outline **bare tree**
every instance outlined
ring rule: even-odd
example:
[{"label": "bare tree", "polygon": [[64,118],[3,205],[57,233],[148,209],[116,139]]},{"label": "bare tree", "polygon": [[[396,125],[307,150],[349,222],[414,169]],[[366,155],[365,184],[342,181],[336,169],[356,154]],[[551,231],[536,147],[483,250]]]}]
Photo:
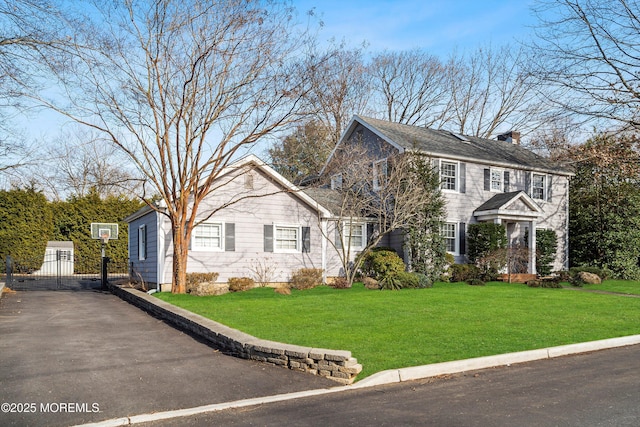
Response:
[{"label": "bare tree", "polygon": [[325,172],[325,176],[333,179],[333,190],[323,190],[324,193],[331,192],[330,196],[322,194],[320,198],[326,200],[330,197],[332,209],[336,218],[333,229],[326,230],[325,238],[334,248],[339,257],[342,269],[349,285],[353,283],[364,258],[387,235],[397,230],[404,230],[414,223],[414,219],[423,211],[427,210],[439,193],[439,186],[432,192],[426,191],[422,181],[415,176],[414,161],[419,154],[410,153],[396,154],[390,153],[383,161],[375,159],[360,143],[342,148],[334,154]]},{"label": "bare tree", "polygon": [[95,192],[102,197],[125,195],[129,197],[142,194],[142,178],[134,176],[134,172],[128,166],[127,158],[111,144],[103,139],[100,134],[89,128],[76,126],[70,130],[62,132],[45,150],[44,155],[48,161],[33,167],[28,168],[26,179],[36,179],[50,199],[64,200],[70,196],[84,197],[91,192]]},{"label": "bare tree", "polygon": [[556,161],[566,159],[567,153],[579,138],[579,131],[580,125],[564,115],[550,116],[549,120],[541,127],[535,130],[530,136],[526,147],[542,155]]},{"label": "bare tree", "polygon": [[172,226],[173,258],[172,292],[184,294],[190,236],[194,227],[210,216],[196,216],[202,200],[213,191],[219,191],[217,178],[234,159],[261,138],[273,133],[294,121],[300,111],[301,101],[309,89],[304,48],[310,43],[307,30],[294,24],[294,10],[279,1],[232,0],[219,3],[169,0],[163,1],[100,4],[90,12],[76,35],[77,48],[65,58],[53,58],[48,64],[66,90],[65,102],[40,96],[39,101],[69,117],[100,132],[125,154],[144,177],[153,194],[161,199],[162,209],[148,197],[144,198],[148,205],[168,217]]},{"label": "bare tree", "polygon": [[0,0],[0,173],[13,179],[19,179],[14,176],[15,169],[33,162],[34,147],[32,143],[25,139],[24,133],[14,124],[20,116],[26,113],[28,105],[24,104],[25,98],[20,96],[25,88],[32,90],[38,85],[37,73],[33,58],[40,58],[45,55],[51,55],[65,47],[68,41],[65,32],[67,19],[64,19],[55,0]]},{"label": "bare tree", "polygon": [[640,4],[635,0],[537,0],[534,10],[540,20],[536,31],[538,38],[530,46],[535,53],[531,55],[531,74],[554,90],[548,100],[554,105],[565,111],[600,121],[616,121],[637,129],[640,125],[638,109],[640,105],[640,46],[638,42],[640,25]]},{"label": "bare tree", "polygon": [[449,94],[446,82],[447,73],[446,68],[439,59],[420,50],[416,49],[411,51],[397,52],[384,52],[375,56],[372,60],[368,72],[371,77],[373,89],[377,95],[376,103],[385,119],[394,122],[412,125],[419,125],[429,127],[441,122],[446,117]]},{"label": "bare tree", "polygon": [[523,50],[506,45],[497,49],[490,47],[480,47],[470,55],[452,55],[447,68],[449,72],[448,85],[451,98],[448,108],[449,115],[441,125],[463,134],[487,138],[493,137],[500,127],[506,127],[505,131],[511,129],[523,132],[536,127],[542,107],[532,77],[521,67],[524,56]]},{"label": "bare tree", "polygon": [[327,60],[313,68],[312,88],[307,97],[313,108],[314,118],[323,125],[333,147],[338,141],[354,113],[365,113],[370,95],[370,84],[365,73],[365,66],[361,49],[346,50],[339,46],[329,48],[325,56]]}]

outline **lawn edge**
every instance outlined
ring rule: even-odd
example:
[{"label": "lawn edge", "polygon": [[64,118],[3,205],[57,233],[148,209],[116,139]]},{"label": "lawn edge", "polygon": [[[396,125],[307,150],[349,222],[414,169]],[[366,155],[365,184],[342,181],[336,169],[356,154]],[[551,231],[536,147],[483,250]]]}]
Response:
[{"label": "lawn edge", "polygon": [[640,335],[627,336],[558,346],[546,348],[459,360],[412,367],[386,370],[371,375],[354,384],[349,388],[363,388],[428,378],[443,375],[454,374],[527,362],[553,358],[633,345],[640,344]]}]

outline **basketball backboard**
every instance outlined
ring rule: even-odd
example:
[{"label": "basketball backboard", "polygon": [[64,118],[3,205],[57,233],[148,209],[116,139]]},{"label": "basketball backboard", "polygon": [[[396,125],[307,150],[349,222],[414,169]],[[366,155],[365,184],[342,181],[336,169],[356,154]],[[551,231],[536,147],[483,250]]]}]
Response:
[{"label": "basketball backboard", "polygon": [[118,240],[118,223],[91,223],[91,239],[99,239],[104,241],[105,239],[110,240]]}]

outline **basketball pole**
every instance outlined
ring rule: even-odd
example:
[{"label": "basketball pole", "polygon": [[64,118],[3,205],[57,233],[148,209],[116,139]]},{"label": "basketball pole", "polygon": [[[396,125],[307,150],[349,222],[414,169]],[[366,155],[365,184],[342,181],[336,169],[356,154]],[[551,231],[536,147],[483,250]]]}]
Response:
[{"label": "basketball pole", "polygon": [[107,287],[107,283],[108,277],[107,273],[108,269],[108,263],[109,259],[106,256],[106,244],[109,238],[101,238],[101,289],[106,291]]}]

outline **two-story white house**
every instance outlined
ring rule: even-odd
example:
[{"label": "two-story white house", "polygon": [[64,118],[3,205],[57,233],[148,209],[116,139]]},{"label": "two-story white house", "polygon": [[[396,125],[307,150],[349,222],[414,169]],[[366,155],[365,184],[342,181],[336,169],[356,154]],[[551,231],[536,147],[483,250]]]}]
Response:
[{"label": "two-story white house", "polygon": [[[504,223],[511,242],[523,241],[527,229],[529,249],[535,249],[535,231],[540,228],[553,229],[558,237],[558,250],[553,269],[566,269],[568,265],[568,189],[571,172],[520,146],[517,139],[506,137],[501,141],[462,136],[445,131],[398,124],[376,119],[355,116],[335,148],[358,141],[363,142],[377,158],[371,171],[383,170],[387,155],[415,149],[428,155],[440,172],[442,190],[446,200],[446,220],[441,231],[446,239],[447,247],[459,263],[465,262],[467,224],[485,221]],[[325,279],[342,275],[341,257],[336,244],[338,230],[347,234],[353,254],[363,247],[372,229],[365,224],[335,227],[344,220],[332,206],[331,188],[298,188],[255,156],[248,156],[229,166],[219,178],[221,186],[201,203],[197,216],[204,221],[193,230],[187,272],[219,272],[218,281],[224,282],[231,277],[250,277],[260,270],[271,269],[270,282],[287,282],[293,272],[301,268],[323,269]],[[171,283],[172,251],[170,222],[159,206],[154,209],[146,207],[128,217],[130,264],[136,275],[152,286],[168,289]],[[402,256],[403,238],[400,232],[388,236],[379,244],[393,247]],[[535,273],[535,256],[530,256],[529,271]],[[374,186],[377,177],[371,176]]]},{"label": "two-story white house", "polygon": [[[553,268],[559,270],[568,268],[568,214],[570,170],[534,153],[520,145],[519,134],[511,132],[494,140],[461,135],[446,131],[406,125],[356,115],[347,128],[337,146],[353,143],[364,144],[377,159],[372,171],[380,170],[387,156],[412,150],[424,153],[430,157],[440,174],[442,192],[446,201],[446,221],[442,226],[441,231],[446,240],[447,250],[455,256],[456,262],[463,263],[466,259],[466,229],[469,224],[488,221],[505,224],[510,244],[522,243],[530,248],[529,273],[535,273],[535,235],[537,229],[551,229],[555,231],[558,241],[558,249]],[[402,244],[392,238],[390,244],[402,255]],[[529,242],[524,241],[526,235]]]}]

